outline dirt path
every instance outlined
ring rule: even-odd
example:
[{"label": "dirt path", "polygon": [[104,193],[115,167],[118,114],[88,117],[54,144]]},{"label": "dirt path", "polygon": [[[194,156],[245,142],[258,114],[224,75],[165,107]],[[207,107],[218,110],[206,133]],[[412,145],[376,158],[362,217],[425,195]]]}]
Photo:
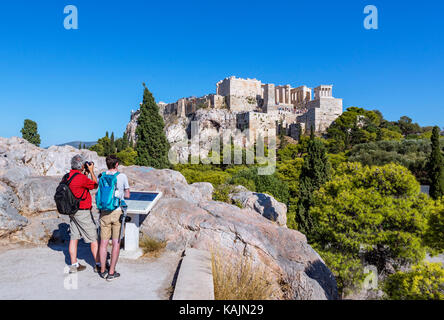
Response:
[{"label": "dirt path", "polygon": [[180,259],[179,255],[167,251],[157,258],[142,258],[135,261],[121,259],[117,266],[117,271],[122,274],[120,278],[112,282],[107,282],[94,273],[91,265],[93,261],[88,247],[79,244],[79,251],[78,255],[80,263],[87,266],[86,270],[74,275],[68,275],[66,263],[68,258],[67,245],[61,246],[30,248],[13,248],[9,250],[0,252],[0,299],[51,299],[122,300],[129,299],[152,300],[161,300],[169,298],[172,280]]}]

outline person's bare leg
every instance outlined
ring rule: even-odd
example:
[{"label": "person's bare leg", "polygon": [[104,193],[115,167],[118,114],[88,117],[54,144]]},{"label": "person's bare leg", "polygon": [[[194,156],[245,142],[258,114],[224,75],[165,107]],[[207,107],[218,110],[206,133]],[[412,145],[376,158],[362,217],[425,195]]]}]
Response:
[{"label": "person's bare leg", "polygon": [[71,265],[77,263],[77,252],[78,240],[70,240],[69,245],[69,252],[71,261]]},{"label": "person's bare leg", "polygon": [[100,245],[99,251],[99,255],[101,266],[101,273],[104,273],[106,269],[107,254],[108,240],[101,240]]},{"label": "person's bare leg", "polygon": [[93,256],[96,263],[99,262],[99,258],[98,251],[99,247],[98,245],[98,241],[97,241],[90,243],[91,249],[91,251]]},{"label": "person's bare leg", "polygon": [[119,257],[120,249],[120,243],[119,239],[113,239],[112,242],[112,247],[111,262],[110,267],[109,274],[114,274],[116,265]]}]

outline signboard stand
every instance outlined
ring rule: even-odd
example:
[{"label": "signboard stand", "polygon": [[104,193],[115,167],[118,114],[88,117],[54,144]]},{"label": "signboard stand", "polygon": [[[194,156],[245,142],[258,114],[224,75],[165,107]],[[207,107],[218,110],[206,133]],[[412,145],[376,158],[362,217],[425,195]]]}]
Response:
[{"label": "signboard stand", "polygon": [[148,215],[151,210],[157,202],[162,196],[162,192],[154,191],[156,192],[131,192],[131,195],[129,199],[125,199],[125,201],[128,206],[127,212],[129,217],[131,217],[131,221],[126,224],[125,228],[124,249],[121,250],[120,257],[126,259],[137,259],[143,255],[143,251],[139,246],[140,218],[141,215]]}]

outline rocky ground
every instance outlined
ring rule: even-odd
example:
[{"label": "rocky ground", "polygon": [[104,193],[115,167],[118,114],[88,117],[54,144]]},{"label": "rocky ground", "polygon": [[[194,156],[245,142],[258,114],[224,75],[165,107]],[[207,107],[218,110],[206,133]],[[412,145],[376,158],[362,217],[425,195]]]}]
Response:
[{"label": "rocky ground", "polygon": [[[232,194],[232,198],[243,204],[244,209],[225,203],[212,201],[213,188],[210,184],[204,183],[189,185],[180,173],[172,170],[157,170],[150,168],[133,166],[121,169],[123,173],[127,174],[133,191],[161,191],[165,194],[142,223],[141,231],[150,237],[167,242],[167,252],[178,255],[187,247],[216,251],[227,257],[247,256],[253,260],[255,264],[267,268],[277,283],[293,274],[299,291],[303,290],[305,299],[338,299],[336,282],[332,274],[320,257],[307,243],[305,236],[297,231],[286,228],[286,207],[267,195],[250,193],[246,190],[239,190],[239,194]],[[57,214],[53,196],[60,178],[69,168],[69,159],[80,151],[71,147],[52,147],[46,150],[38,148],[19,138],[4,139],[0,137],[0,241],[4,244],[18,243],[47,245],[49,240],[57,242],[63,240],[67,219]],[[97,157],[96,153],[84,150],[85,156],[96,163],[99,171],[104,169],[104,159]],[[8,253],[12,260],[16,253]],[[12,273],[13,269],[5,269]],[[299,298],[295,292],[294,298]]]}]

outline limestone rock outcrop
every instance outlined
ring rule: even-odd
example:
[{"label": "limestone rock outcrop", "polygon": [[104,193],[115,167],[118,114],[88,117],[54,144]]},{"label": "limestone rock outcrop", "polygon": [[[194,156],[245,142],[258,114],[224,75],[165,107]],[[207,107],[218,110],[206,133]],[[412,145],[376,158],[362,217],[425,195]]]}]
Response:
[{"label": "limestone rock outcrop", "polygon": [[286,226],[287,222],[287,206],[284,204],[279,202],[273,197],[271,195],[243,190],[245,191],[236,192],[229,195],[230,199],[235,202],[239,203],[243,208],[247,208],[255,211],[269,220],[275,222],[281,226]]},{"label": "limestone rock outcrop", "polygon": [[[175,115],[164,115],[165,125],[165,131],[166,137],[172,148],[172,153],[178,157],[174,159],[188,161],[190,154],[195,155],[199,154],[203,158],[207,157],[214,141],[224,133],[229,133],[236,129],[236,121],[237,113],[226,109],[200,109],[188,117],[180,118]],[[135,133],[137,126],[137,121],[141,111],[137,111],[132,114],[131,119],[127,126],[126,132],[129,138],[136,142],[136,137]],[[192,125],[193,121],[196,125],[195,132],[199,135],[192,135]]]},{"label": "limestone rock outcrop", "polygon": [[4,138],[0,138],[0,156],[5,158],[19,166],[25,166],[31,170],[32,174],[44,176],[59,176],[65,174],[70,167],[70,162],[73,156],[80,154],[84,156],[87,160],[95,163],[97,170],[106,170],[106,164],[104,158],[99,157],[96,152],[85,150],[79,150],[70,146],[53,146],[47,149],[43,149],[35,146],[23,139],[15,137],[8,139]]},{"label": "limestone rock outcrop", "polygon": [[0,182],[0,237],[4,236],[19,230],[26,225],[27,225],[28,221],[27,219],[19,214],[18,211],[14,205],[18,203],[18,199],[12,189],[2,182]]}]

